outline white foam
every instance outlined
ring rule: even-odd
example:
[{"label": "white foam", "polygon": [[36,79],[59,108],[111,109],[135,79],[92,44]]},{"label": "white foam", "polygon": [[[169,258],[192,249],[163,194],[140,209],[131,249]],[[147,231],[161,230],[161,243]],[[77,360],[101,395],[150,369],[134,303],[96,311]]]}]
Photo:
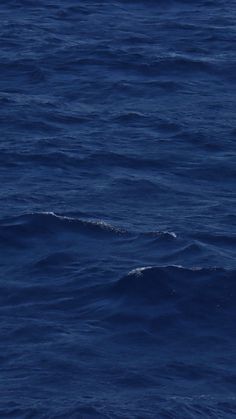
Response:
[{"label": "white foam", "polygon": [[149,270],[155,267],[153,266],[145,266],[147,267],[142,267],[136,268],[132,270],[127,274],[130,275],[142,276],[143,272],[147,270]]}]

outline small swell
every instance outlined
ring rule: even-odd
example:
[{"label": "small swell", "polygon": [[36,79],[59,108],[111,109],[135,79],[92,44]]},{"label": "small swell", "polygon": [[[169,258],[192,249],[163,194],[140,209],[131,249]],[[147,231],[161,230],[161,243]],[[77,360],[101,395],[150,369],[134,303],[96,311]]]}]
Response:
[{"label": "small swell", "polygon": [[[194,289],[199,286],[213,285],[227,287],[227,281],[230,280],[230,285],[234,285],[234,293],[236,290],[236,282],[235,285],[233,279],[236,272],[219,268],[202,268],[198,267],[192,268],[185,268],[181,266],[174,266],[154,267],[150,266],[146,267],[137,268],[129,272],[127,275],[120,279],[116,285],[116,289],[121,290],[123,289],[134,294],[139,290],[139,287],[144,290],[152,289],[152,292],[155,288],[159,292],[163,286],[168,288],[171,285],[172,290],[170,295],[176,295],[178,290],[181,294],[189,295],[191,289]],[[184,284],[188,284],[188,287],[183,287]]]},{"label": "small swell", "polygon": [[115,116],[114,120],[118,122],[129,123],[136,122],[141,120],[141,121],[145,120],[146,116],[145,114],[138,112],[132,111],[128,111],[126,112],[120,113],[119,115]]},{"label": "small swell", "polygon": [[33,62],[21,60],[17,60],[19,61],[11,61],[5,64],[4,63],[3,69],[7,73],[8,73],[10,77],[17,78],[17,80],[20,76],[29,79],[27,80],[33,83],[39,82],[42,82],[46,80],[46,76],[44,71],[38,66],[38,64],[35,65]]},{"label": "small swell", "polygon": [[111,225],[102,220],[83,220],[79,218],[75,218],[66,216],[58,215],[53,212],[42,212],[40,213],[36,213],[28,214],[4,220],[0,224],[0,230],[1,234],[8,233],[19,235],[31,235],[36,234],[41,235],[59,232],[66,230],[76,233],[95,234],[101,233],[104,235],[123,235],[128,234],[127,231]]},{"label": "small swell", "polygon": [[212,234],[208,233],[204,232],[206,233],[199,233],[194,236],[203,242],[212,245],[220,245],[224,247],[226,247],[227,246],[232,248],[235,249],[236,243],[236,235],[234,234],[229,235],[225,234],[220,234],[214,233],[216,234],[210,233]]},{"label": "small swell", "polygon": [[113,152],[109,152],[99,153],[100,152],[92,154],[85,161],[86,166],[88,164],[96,165],[101,164],[108,167],[113,166],[138,169],[143,168],[154,168],[158,167],[163,164],[160,159],[137,158],[137,156],[121,155],[123,154]]},{"label": "small swell", "polygon": [[[26,214],[10,218],[0,219],[0,246],[10,246],[17,247],[22,246],[25,240],[33,238],[39,238],[67,234],[71,237],[73,234],[78,235],[82,235],[98,239],[116,239],[123,238],[125,244],[127,244],[126,240],[131,239],[135,241],[147,242],[153,244],[160,241],[167,242],[175,240],[177,236],[175,232],[167,231],[159,231],[141,232],[129,230],[108,223],[103,220],[91,219],[85,219],[83,213],[79,214],[81,218],[55,214],[54,212],[34,212],[36,213]],[[65,259],[65,264],[67,260],[67,253],[62,253],[62,259],[60,259],[60,255],[51,253],[42,263],[46,265],[55,259],[61,261]]]},{"label": "small swell", "polygon": [[211,62],[206,61],[199,59],[195,59],[188,56],[177,55],[175,56],[160,57],[155,60],[149,60],[145,62],[137,61],[139,62],[123,61],[119,61],[113,64],[116,68],[122,70],[129,70],[148,77],[160,75],[165,75],[168,71],[168,74],[174,74],[182,76],[187,73],[192,75],[204,73],[213,75],[216,71],[216,66]]},{"label": "small swell", "polygon": [[153,239],[166,238],[172,240],[177,238],[177,234],[175,232],[169,231],[150,231],[152,232],[148,232],[142,233],[142,236],[145,237]]},{"label": "small swell", "polygon": [[138,268],[130,272],[114,284],[112,292],[114,297],[120,301],[120,308],[122,313],[122,308],[127,312],[135,312],[143,315],[147,319],[163,318],[179,318],[183,321],[208,319],[213,317],[218,318],[227,314],[231,313],[229,324],[232,323],[235,316],[234,309],[236,294],[236,281],[235,283],[236,272],[234,271],[217,268],[184,268],[180,266],[167,266],[165,267],[148,267]]},{"label": "small swell", "polygon": [[[22,164],[26,164],[30,166],[34,163],[44,167],[55,167],[63,169],[79,168],[81,169],[85,168],[86,170],[100,166],[104,168],[117,167],[136,169],[153,169],[165,167],[171,167],[172,163],[171,161],[164,161],[160,158],[145,158],[138,156],[126,155],[113,152],[96,152],[84,157],[79,157],[63,151],[51,151],[34,153],[30,152],[14,152],[6,150],[3,150],[0,157],[0,162],[5,165],[13,165],[18,166]],[[59,125],[53,125],[53,121],[52,123],[35,120],[34,122],[20,120],[14,122],[24,129],[29,129],[33,126],[42,132],[52,132],[61,131]],[[76,118],[74,122],[79,124],[84,122],[83,119]]]}]

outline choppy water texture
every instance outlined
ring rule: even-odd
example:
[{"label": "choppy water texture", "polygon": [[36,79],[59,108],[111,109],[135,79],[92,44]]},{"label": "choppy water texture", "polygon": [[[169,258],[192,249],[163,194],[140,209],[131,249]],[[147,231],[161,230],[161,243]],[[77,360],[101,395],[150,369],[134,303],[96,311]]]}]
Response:
[{"label": "choppy water texture", "polygon": [[235,322],[236,276],[235,159],[236,3],[231,0],[81,1],[65,0],[2,0],[0,7],[1,27],[0,77],[1,129],[0,156],[1,192],[0,225],[0,258],[1,266],[0,295],[1,332],[0,371],[0,418],[7,418],[113,418],[232,418],[236,416],[236,345]]}]

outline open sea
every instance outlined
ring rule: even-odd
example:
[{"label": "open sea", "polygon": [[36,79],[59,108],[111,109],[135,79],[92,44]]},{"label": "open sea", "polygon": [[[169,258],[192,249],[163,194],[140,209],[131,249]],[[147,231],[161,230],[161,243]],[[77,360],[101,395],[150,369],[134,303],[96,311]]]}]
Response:
[{"label": "open sea", "polygon": [[236,0],[1,0],[0,9],[0,199],[0,419],[232,419],[236,416]]}]

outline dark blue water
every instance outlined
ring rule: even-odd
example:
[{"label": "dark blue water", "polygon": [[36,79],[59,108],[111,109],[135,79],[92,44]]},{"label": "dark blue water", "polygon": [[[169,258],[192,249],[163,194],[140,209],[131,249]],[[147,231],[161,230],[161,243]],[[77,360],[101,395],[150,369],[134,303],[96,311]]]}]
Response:
[{"label": "dark blue water", "polygon": [[126,418],[236,418],[236,192],[235,188],[236,92],[236,3],[232,0],[141,0],[137,1],[53,0],[2,0],[0,7],[0,99],[1,109],[0,174],[1,178],[0,235],[0,318],[1,322],[0,377],[0,418],[8,418]]}]

